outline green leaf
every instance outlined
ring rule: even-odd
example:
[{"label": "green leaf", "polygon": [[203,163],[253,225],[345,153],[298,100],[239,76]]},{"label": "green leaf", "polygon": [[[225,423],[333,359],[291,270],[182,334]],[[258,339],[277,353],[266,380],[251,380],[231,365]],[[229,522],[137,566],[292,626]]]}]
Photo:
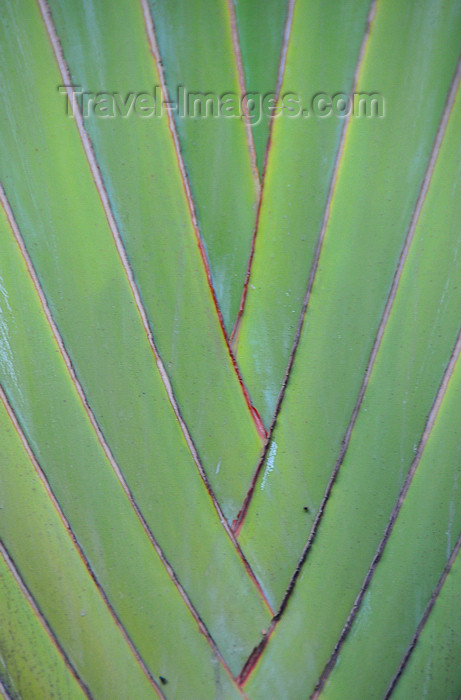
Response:
[{"label": "green leaf", "polygon": [[[156,669],[160,662],[161,648],[151,637],[151,628],[166,630],[158,642],[174,644],[183,618],[189,616],[151,542],[150,532],[154,533],[168,561],[172,565],[229,662],[238,670],[268,615],[236,551],[217,518],[194,465],[190,464],[188,470],[178,470],[179,482],[169,474],[153,472],[134,487],[138,502],[123,487],[116,473],[117,465],[109,461],[74,385],[57,344],[44,317],[42,308],[11,232],[3,217],[0,228],[4,272],[0,279],[5,294],[0,303],[4,359],[0,368],[0,380],[60,503],[100,582],[139,648]],[[229,594],[224,604],[211,593],[220,585],[221,571],[226,571]],[[187,502],[187,508],[182,508],[181,499],[170,503],[169,496],[173,491]],[[170,590],[162,607],[158,606],[159,590]],[[145,521],[137,517],[135,509],[141,503],[144,509]],[[149,491],[142,494],[142,484],[149,484]],[[204,570],[210,571],[205,584],[202,575]],[[177,536],[178,525],[184,533],[180,540]],[[247,612],[251,614],[252,623],[248,625]],[[138,600],[144,600],[144,607],[139,607]],[[241,609],[243,599],[248,610]]]},{"label": "green leaf", "polygon": [[[382,698],[391,677],[412,635],[461,529],[461,515],[456,506],[458,486],[460,445],[457,428],[460,422],[461,365],[457,367],[449,386],[435,427],[428,442],[384,554],[383,561],[379,564],[356,621],[341,653],[341,660],[322,696],[339,697],[348,689],[367,698]],[[447,130],[421,216],[388,329],[394,348],[392,360],[389,344],[382,346],[389,348],[386,372],[394,374],[387,391],[381,387],[381,398],[394,418],[380,425],[393,444],[394,454],[387,454],[388,463],[397,459],[395,452],[398,444],[401,465],[404,457],[402,436],[408,441],[407,435],[418,414],[427,411],[427,398],[434,392],[428,380],[442,363],[437,350],[459,326],[460,293],[457,289],[461,271],[457,253],[461,242],[458,222],[461,215],[461,180],[458,173],[461,156],[461,90],[457,99]],[[365,657],[373,659],[374,675],[365,673],[358,678],[356,670]],[[434,271],[434,259],[439,263]],[[405,352],[409,360],[402,360]],[[379,416],[374,409],[374,420]],[[387,425],[393,428],[387,433]]]},{"label": "green leaf", "polygon": [[[118,1],[11,0],[1,4],[0,41],[0,473],[0,697],[45,697],[231,699],[302,698],[456,697],[459,690],[459,560],[461,521],[457,502],[460,454],[461,336],[460,323],[461,117],[460,0],[357,0],[353,3],[317,3],[312,0],[238,0]],[[273,119],[195,117],[162,107],[162,99],[177,100],[176,89],[206,94],[217,108],[224,94],[280,92],[281,116]],[[377,96],[379,117],[358,116],[360,98],[346,117],[314,114],[338,92]],[[85,93],[73,115],[65,112],[75,86]]]},{"label": "green leaf", "polygon": [[[14,129],[10,119],[1,122],[2,175],[4,186],[63,336],[105,434],[114,433],[113,451],[125,451],[116,458],[133,462],[132,436],[142,435],[142,440],[136,440],[136,460],[150,466],[153,453],[161,464],[160,449],[173,452],[164,456],[166,465],[178,462],[177,450],[185,452],[181,439],[176,436],[175,417],[171,415],[172,444],[169,448],[167,432],[160,447],[151,426],[163,426],[155,416],[160,399],[151,397],[165,394],[145,334],[107,225],[104,212],[91,179],[74,120],[65,117],[64,99],[55,89],[61,80],[33,4],[21,3],[22,17],[14,17],[19,8],[13,4],[3,22],[3,83],[10,92],[5,107],[18,124]],[[261,444],[226,350],[202,267],[188,267],[189,257],[200,261],[192,229],[187,241],[179,237],[180,223],[161,228],[167,237],[135,237],[141,276],[151,312],[159,307],[156,324],[165,323],[162,342],[154,325],[154,337],[166,354],[162,359],[170,372],[182,376],[177,397],[198,449],[226,516],[232,521],[239,508]],[[164,185],[171,194],[165,214],[182,210],[179,174],[170,185],[165,180]],[[131,154],[132,173],[141,168],[142,138]],[[123,144],[136,134],[136,127],[124,126],[117,142]],[[120,151],[109,138],[106,154],[118,160]],[[153,211],[135,229],[136,236],[156,217]],[[144,248],[157,268],[153,270],[140,258]],[[35,118],[31,124],[23,119],[33,101]],[[146,192],[144,200],[149,208],[153,195]],[[166,144],[167,153],[172,154],[172,145]],[[199,315],[200,298],[205,303]]]},{"label": "green leaf", "polygon": [[[364,92],[372,85],[387,98],[385,119],[351,119],[319,266],[284,401],[240,537],[242,547],[260,577],[273,605],[278,605],[290,581],[322,503],[333,470],[342,460],[342,446],[348,443],[364,378],[367,383],[373,363],[367,369],[379,327],[386,325],[386,302],[426,169],[458,55],[461,18],[459,2],[432,4],[430,12],[419,3],[378,3],[359,84]],[[447,250],[435,249],[441,261],[433,277],[427,273],[410,312],[406,296],[400,291],[394,306],[389,336],[378,354],[383,358],[372,371],[373,393],[370,386],[360,413],[363,429],[357,424],[351,436],[357,447],[349,451],[342,469],[351,480],[336,493],[342,504],[336,526],[345,537],[351,530],[343,526],[356,501],[365,509],[370,502],[364,491],[372,488],[368,476],[372,465],[383,506],[376,510],[385,519],[400,486],[442,372],[454,341],[458,322],[456,285],[451,281],[450,315],[439,317],[433,300],[442,296],[453,265],[455,227],[442,229],[447,210],[443,207],[434,211],[438,228],[448,237]],[[441,339],[427,347],[434,324],[444,323]],[[396,83],[392,76],[399,65],[406,64],[406,83]],[[436,190],[447,198],[454,178],[448,177]],[[349,526],[370,530],[366,516]],[[405,40],[408,24],[421,29]],[[430,33],[431,45],[422,45],[419,36]],[[408,404],[398,403],[404,388],[409,393]],[[413,320],[416,314],[427,333],[420,333]],[[418,279],[418,260],[412,262],[413,278]],[[437,280],[439,297],[433,296],[432,279]],[[435,353],[429,366],[426,360],[427,352]],[[395,29],[392,43],[388,43],[392,25]],[[402,446],[396,463],[395,445]],[[424,104],[425,110],[415,110],[415,104]],[[426,264],[433,266],[432,250]],[[421,61],[429,68],[421,74]],[[361,174],[368,173],[365,187]],[[418,399],[410,401],[414,391]]]},{"label": "green leaf", "polygon": [[[195,204],[198,221],[210,262],[213,281],[226,329],[229,334],[237,314],[246,273],[256,215],[256,206],[259,193],[259,182],[255,163],[252,163],[244,120],[239,116],[228,117],[219,115],[219,104],[226,95],[231,102],[241,104],[242,97],[233,42],[229,0],[204,0],[165,2],[161,0],[149,0],[157,39],[170,99],[176,103],[180,87],[187,92],[187,105],[181,117],[179,109],[174,111],[174,118]],[[201,117],[194,110],[195,93],[207,93],[210,101],[215,100],[213,116]],[[180,109],[184,99],[179,95]]]},{"label": "green leaf", "polygon": [[[0,534],[5,547],[40,610],[85,684],[96,697],[127,698],[130,694],[140,698],[156,697],[156,693],[128,646],[76,549],[38,475],[37,476],[1,400],[0,403],[0,426],[2,437],[0,448],[0,489],[2,496],[2,507],[0,511]],[[112,672],[103,674],[100,670],[109,668]]]},{"label": "green leaf", "polygon": [[[414,465],[414,474],[406,493],[402,493],[403,503],[381,559],[377,566],[346,641],[339,653],[338,662],[320,697],[330,700],[350,695],[369,698],[382,698],[414,634],[461,531],[461,512],[459,508],[460,448],[458,429],[461,418],[461,363],[459,362],[451,379],[436,421],[420,461]],[[424,695],[410,694],[406,697],[424,697]],[[448,697],[441,689],[439,697]],[[360,666],[363,673],[356,674]],[[460,134],[458,118],[457,133]]]},{"label": "green leaf", "polygon": [[289,26],[286,26],[287,14],[291,16],[291,7],[293,3],[288,0],[265,0],[263,11],[260,4],[252,0],[231,0],[234,4],[240,44],[246,91],[251,94],[255,105],[250,117],[250,121],[259,172],[263,175],[265,156],[271,121],[262,108],[264,97],[277,94],[279,70],[283,57],[282,51],[288,40]]},{"label": "green leaf", "polygon": [[[26,597],[9,562],[5,558],[5,553],[0,551],[0,618],[3,631],[0,648],[0,696],[14,700],[25,697],[32,698],[42,697],[74,700],[86,698],[85,693],[46,628],[42,623],[36,609]],[[7,694],[2,692],[2,684]]]},{"label": "green leaf", "polygon": [[[459,265],[456,254],[459,243],[459,198],[453,190],[453,181],[457,174],[457,158],[452,159],[454,149],[459,156],[459,97],[439,154],[440,143],[461,72],[458,67],[446,106],[427,175],[429,180],[432,162],[438,157],[429,189],[421,188],[420,201],[424,205],[407,258],[405,250],[401,262],[405,263],[380,349],[372,366],[368,384],[352,434],[346,440],[347,453],[337,464],[337,477],[322,503],[323,517],[313,528],[314,541],[305,551],[307,557],[290,602],[270,641],[259,665],[249,681],[248,691],[260,698],[270,684],[280,690],[289,673],[291,692],[312,691],[337,641],[375,553],[412,460],[438,387],[448,364],[459,329]],[[459,31],[459,4],[442,7],[437,25],[431,27],[434,52],[441,43],[446,48]],[[321,495],[319,463],[313,462],[307,481],[311,492],[318,487],[318,505]],[[344,367],[342,384],[336,382],[338,407],[339,391],[349,379]],[[408,11],[408,5],[398,7],[389,3],[388,12]],[[386,25],[380,25],[378,14],[375,20],[384,44]],[[456,203],[456,211],[447,223],[446,211]],[[272,670],[283,665],[288,671],[275,675]],[[439,265],[434,269],[434,250],[440,256]],[[345,153],[344,170],[352,156]],[[413,11],[418,13],[421,7],[415,3]],[[441,238],[446,242],[443,252],[440,246]],[[436,99],[441,108],[442,94]]]},{"label": "green leaf", "polygon": [[[28,184],[43,196],[41,202],[49,207],[45,219],[53,212],[57,226],[42,232],[38,248],[32,244],[38,227],[31,228],[23,217],[23,229],[44,274],[58,303],[53,310],[63,336],[63,347],[57,346],[15,241],[4,217],[0,229],[4,271],[2,284],[8,295],[2,306],[3,329],[8,343],[8,361],[0,365],[0,379],[28,437],[95,571],[140,647],[154,666],[158,666],[164,638],[152,639],[151,628],[166,630],[172,647],[185,615],[192,628],[196,627],[149,540],[153,534],[230,666],[237,672],[270,616],[230,537],[222,525],[186,445],[178,423],[172,411],[138,317],[82,153],[73,121],[47,112],[56,130],[63,129],[60,147],[67,146],[67,159],[60,172],[59,151],[47,140],[47,154],[41,161],[41,179],[29,177]],[[67,348],[75,363],[76,375],[85,377],[78,397],[78,378],[74,387],[62,356]],[[227,577],[228,594],[224,603],[214,595],[224,571]],[[159,608],[156,597],[166,585],[172,600]],[[99,412],[91,426],[91,410],[79,399],[93,401]],[[54,267],[46,246],[51,244],[62,267]],[[63,200],[67,202],[65,227],[57,213]],[[76,193],[66,175],[69,168],[80,184]],[[19,200],[17,212],[33,217],[34,209],[24,211]],[[49,187],[58,172],[60,188]],[[86,209],[80,210],[80,196],[85,197]],[[103,449],[113,451],[108,461]],[[138,518],[132,504],[143,513]],[[138,603],[143,599],[147,612]]]},{"label": "green leaf", "polygon": [[[238,511],[261,447],[261,441],[234,368],[219,322],[192,224],[166,114],[161,118],[141,118],[135,112],[128,118],[100,118],[90,111],[90,117],[85,120],[115,219],[128,259],[153,339],[172,384],[172,389],[212,487],[228,520],[232,521]],[[81,4],[51,2],[50,6],[73,81],[93,93],[108,91],[126,95],[134,91],[142,91],[159,82],[157,70],[152,57],[140,4],[124,0],[114,14],[110,1]],[[114,343],[118,357],[123,353],[127,360],[134,352],[134,341],[124,333],[125,350]],[[119,310],[133,302],[116,302],[115,279],[111,312],[120,329]],[[57,95],[54,119],[64,125],[65,99]],[[137,393],[147,391],[142,403],[150,403],[146,381]],[[59,80],[56,74],[53,89],[47,80],[48,101]],[[145,446],[151,455],[157,447],[147,439]],[[111,293],[108,289],[105,299],[109,305]],[[102,379],[98,375],[98,389],[102,389]],[[55,259],[56,269],[60,269],[61,261]],[[143,384],[141,376],[134,384]]]},{"label": "green leaf", "polygon": [[458,541],[458,554],[448,575],[418,639],[416,647],[409,661],[404,673],[393,694],[395,700],[423,697],[429,700],[437,700],[442,697],[455,700],[459,698],[459,689],[461,685],[461,667],[459,662],[461,651],[461,609],[459,602],[461,591],[461,560]]},{"label": "green leaf", "polygon": [[[354,72],[370,4],[368,0],[337,4],[304,0],[295,4],[281,95],[290,94],[299,101],[293,112],[283,111],[274,121],[261,207],[246,301],[240,327],[234,341],[237,359],[250,395],[266,426],[270,426],[290,354],[306,289],[344,120],[333,117],[327,118],[296,116],[300,108],[311,110],[311,101],[317,93],[349,92],[352,88]],[[371,119],[371,129],[376,129],[376,119]]]}]

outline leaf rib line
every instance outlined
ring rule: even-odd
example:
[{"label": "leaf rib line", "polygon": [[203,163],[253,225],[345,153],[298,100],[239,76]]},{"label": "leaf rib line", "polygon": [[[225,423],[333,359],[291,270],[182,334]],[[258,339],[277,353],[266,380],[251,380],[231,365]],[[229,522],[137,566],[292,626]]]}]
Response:
[{"label": "leaf rib line", "polygon": [[[460,331],[455,345],[430,412],[428,416],[423,434],[417,448],[416,454],[406,478],[380,544],[375,555],[369,571],[362,585],[360,593],[357,598],[332,655],[326,665],[321,678],[326,674],[321,686],[319,681],[310,700],[316,700],[328,677],[335,664],[338,655],[351,627],[383,552],[410,486],[435,421],[448,385],[461,351],[461,331]],[[244,665],[237,681],[244,685],[263,653],[287,605],[288,601],[305,560],[315,535],[316,528],[323,512],[325,503],[321,502],[323,506],[319,511],[313,525],[306,547],[306,551],[301,558],[283,600],[266,633],[260,642],[253,650]]]},{"label": "leaf rib line", "polygon": [[260,194],[261,184],[256,161],[256,156],[253,135],[249,118],[248,103],[243,101],[243,97],[246,93],[246,88],[240,42],[234,4],[234,0],[227,0],[228,12],[229,10],[232,43],[236,64],[239,87],[241,93],[241,97],[244,115],[244,121],[247,144],[250,157],[252,174],[258,194]]},{"label": "leaf rib line", "polygon": [[429,414],[413,460],[404,482],[382,538],[379,544],[369,569],[365,577],[359,592],[336,645],[321,675],[310,700],[317,700],[337,660],[339,654],[352,628],[353,623],[359,611],[365,595],[370,585],[377,567],[393,530],[396,521],[401,510],[433,428],[461,351],[461,329],[460,331]]},{"label": "leaf rib line", "polygon": [[461,57],[449,90],[424,177],[421,186],[393,279],[389,293],[373,345],[355,406],[343,440],[340,452],[331,475],[307,542],[295,571],[286,592],[277,616],[281,617],[316,535],[335,482],[347,452],[360,409],[376,360],[394,303],[398,288],[414,235],[430,184],[443,139],[454,103],[461,76]]},{"label": "leaf rib line", "polygon": [[[256,240],[258,230],[264,190],[268,158],[272,142],[272,132],[274,119],[270,119],[268,140],[266,145],[262,175],[254,230],[253,231],[252,241],[243,290],[238,312],[230,337],[230,342],[232,348],[236,343],[247,296],[255,250]],[[289,40],[291,33],[293,14],[296,0],[288,0],[280,59],[275,93],[277,103],[279,99],[286,62],[287,49]],[[228,0],[230,4],[234,0]]]},{"label": "leaf rib line", "polygon": [[[350,114],[344,121],[336,154],[323,217],[320,229],[315,252],[296,332],[282,385],[279,393],[273,418],[268,432],[268,436],[264,450],[255,470],[251,484],[235,522],[235,531],[240,532],[252,500],[256,484],[258,480],[276,424],[293,366],[303,327],[307,309],[315,279],[328,223],[340,166],[344,150],[347,132],[350,121]],[[376,9],[377,0],[372,0],[367,18],[365,31],[363,36],[355,69],[351,93],[356,90]]]},{"label": "leaf rib line", "polygon": [[[190,183],[183,157],[174,118],[168,110],[168,126],[173,143],[188,206],[195,237],[205,271],[208,285],[226,347],[234,370],[236,374],[248,408],[260,438],[264,439],[266,435],[265,429],[257,411],[252,404],[248,391],[244,383],[227,336],[221,311],[213,283],[211,270],[201,234],[191,190]],[[164,101],[168,101],[168,91],[161,57],[156,36],[155,24],[149,6],[148,0],[140,0],[148,42],[157,70],[162,94]]]},{"label": "leaf rib line", "polygon": [[117,627],[125,640],[139,665],[153,688],[162,700],[166,700],[154,677],[153,677],[116,613],[90,564],[63,511],[49,483],[45,474],[36,458],[34,453],[21,427],[18,419],[10,403],[2,385],[0,383],[0,398],[7,412],[11,422],[33,467],[36,474],[43,486],[63,526],[67,532],[84,566],[87,570]]},{"label": "leaf rib line", "polygon": [[[262,654],[273,631],[281,618],[295,587],[298,578],[316,535],[334,484],[348,448],[352,433],[380,346],[395,298],[400,280],[414,234],[430,183],[435,165],[454,103],[461,76],[461,56],[447,96],[446,102],[435,138],[428,164],[407,233],[380,324],[373,346],[358,398],[353,410],[350,421],[343,439],[341,450],[330,478],[323,498],[313,523],[308,539],[281,603],[267,634],[252,653],[243,668],[240,677],[245,682]],[[261,470],[270,441],[269,437],[263,454],[257,468],[248,499],[250,501],[255,487],[259,471]],[[364,40],[369,36],[372,22],[376,12],[377,0],[374,0],[370,8]],[[236,533],[240,532],[249,504],[248,502],[240,520],[236,520]],[[271,436],[275,425],[276,415],[268,435]],[[363,54],[365,50],[364,41],[362,41]]]},{"label": "leaf rib line", "polygon": [[[124,493],[128,499],[152,546],[201,632],[230,674],[226,664],[215,642],[179,580],[177,575],[154,536],[135,499],[116,460],[90,407],[84,390],[77,377],[76,372],[53,317],[33,266],[1,183],[0,184],[0,203],[3,207],[7,216],[10,226],[23,258],[39,299],[46,318],[57,345],[86,414],[97,436],[98,440],[113,471]],[[249,566],[245,559],[244,565],[248,573]],[[260,591],[259,583],[255,580],[256,588]]]},{"label": "leaf rib line", "polygon": [[[76,105],[74,115],[80,137],[90,168],[97,191],[100,198],[119,257],[133,296],[140,317],[160,375],[169,400],[200,474],[203,480],[207,479],[206,475],[199,459],[197,451],[185,423],[174,395],[171,383],[157,349],[146,311],[144,307],[140,292],[137,286],[132,268],[113,214],[109,199],[89,136],[85,129],[80,111]],[[70,71],[64,57],[48,5],[46,0],[37,0],[42,14],[59,69],[63,79],[67,84],[71,82]]]},{"label": "leaf rib line", "polygon": [[[196,240],[206,275],[208,284],[223,333],[226,338],[222,315],[213,284],[210,266],[201,235],[195,208],[195,204],[192,196],[189,178],[182,154],[180,143],[173,116],[168,109],[167,118],[169,131],[171,136],[186,198]],[[149,7],[148,0],[140,0],[149,47],[152,54],[157,71],[163,100],[167,102],[169,98],[164,69],[156,36],[155,24]]]},{"label": "leaf rib line", "polygon": [[274,631],[277,621],[275,616],[269,626],[266,633],[262,638],[258,645],[255,646],[245,663],[238,677],[237,682],[242,688],[251,674],[265,649],[270,638]]},{"label": "leaf rib line", "polygon": [[[78,673],[48,622],[39,607],[30,591],[26,585],[19,572],[2,539],[0,537],[0,554],[26,600],[48,636],[69,670],[86,696],[89,700],[93,699],[91,692]],[[0,682],[0,691],[5,690],[3,685]]]},{"label": "leaf rib line", "polygon": [[[220,521],[225,531],[236,550],[245,567],[246,571],[270,611],[270,606],[255,575],[244,556],[240,547],[236,540],[217,500],[206,473],[201,462],[196,448],[182,415],[174,394],[171,383],[156,346],[145,309],[117,226],[90,139],[84,127],[80,111],[76,105],[75,118],[82,143],[98,193],[100,197],[118,254],[127,279],[152,352],[167,395],[197,469],[204,484]],[[69,69],[65,61],[49,8],[46,0],[37,0],[49,37],[61,75],[66,85],[71,84],[71,77]],[[128,495],[129,489],[118,466],[112,456],[111,462]],[[132,496],[128,496],[140,517],[141,513]],[[85,399],[85,406],[92,413]],[[98,436],[103,437],[99,428]],[[104,439],[106,446],[109,454],[110,450]],[[150,537],[154,540],[151,532]]]},{"label": "leaf rib line", "polygon": [[461,549],[461,533],[448,560],[436,587],[433,592],[419,624],[411,641],[404,655],[397,671],[390,683],[383,700],[388,700],[391,696],[397,685],[405,669],[431,613],[438,599],[446,580]]}]

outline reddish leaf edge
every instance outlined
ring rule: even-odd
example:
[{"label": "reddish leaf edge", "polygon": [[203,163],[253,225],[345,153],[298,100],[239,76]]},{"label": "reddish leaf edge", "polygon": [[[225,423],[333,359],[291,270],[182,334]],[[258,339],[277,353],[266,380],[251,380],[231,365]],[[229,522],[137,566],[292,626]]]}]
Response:
[{"label": "reddish leaf edge", "polygon": [[[257,482],[266,457],[269,446],[277,421],[295,360],[296,354],[300,339],[309,302],[316,275],[328,223],[339,170],[343,154],[348,127],[350,120],[349,114],[344,121],[337,150],[325,206],[324,214],[322,219],[315,252],[301,311],[283,382],[278,396],[273,418],[269,428],[266,441],[259,461],[257,465],[249,488],[236,519],[233,523],[233,529],[238,537],[249,509]],[[377,0],[372,0],[370,7],[354,73],[352,91],[354,92],[358,83],[367,44],[376,10]]]},{"label": "reddish leaf edge", "polygon": [[[392,309],[399,284],[431,180],[461,80],[461,54],[449,89],[429,158],[426,170],[415,205],[380,323],[374,342],[357,400],[348,425],[339,456],[329,480],[325,493],[314,521],[309,536],[298,563],[283,597],[279,608],[266,634],[258,645],[252,651],[239,676],[239,682],[244,684],[255,667],[286,608],[295,588],[297,580],[305,563],[317,533],[335,482],[347,451],[360,408],[381,344],[382,340]],[[461,349],[461,330],[440,385],[446,392],[447,373],[451,378],[455,363]],[[378,0],[374,0],[371,7],[364,41],[369,35]],[[252,485],[253,492],[271,439],[269,436]],[[248,503],[241,519],[234,520],[234,532],[238,536],[250,503]],[[439,411],[438,398],[440,387],[427,421],[429,421],[435,405]],[[275,416],[270,432],[272,434],[277,416]]]},{"label": "reddish leaf edge", "polygon": [[[272,119],[269,125],[269,131],[268,140],[266,146],[261,181],[256,217],[247,269],[239,308],[229,340],[231,348],[234,352],[238,341],[238,335],[245,306],[248,290],[255,250],[256,240],[259,225],[260,215],[264,191],[264,185],[266,177],[267,165],[272,143],[272,133],[274,120]],[[278,103],[285,69],[287,49],[291,33],[293,14],[296,0],[288,0],[278,72],[275,94]],[[231,4],[234,0],[228,0]]]},{"label": "reddish leaf edge", "polygon": [[[205,272],[208,285],[226,347],[247,405],[259,436],[262,441],[266,438],[266,431],[258,412],[252,404],[250,396],[239,369],[226,331],[222,314],[214,287],[210,265],[201,234],[194,202],[191,191],[190,182],[185,163],[182,154],[179,138],[171,111],[168,111],[168,122],[170,134],[173,141],[175,153],[180,173],[196,240]],[[158,73],[161,91],[165,102],[169,101],[168,91],[159,48],[157,40],[154,20],[147,0],[140,0],[145,24],[146,33],[150,48]]]}]

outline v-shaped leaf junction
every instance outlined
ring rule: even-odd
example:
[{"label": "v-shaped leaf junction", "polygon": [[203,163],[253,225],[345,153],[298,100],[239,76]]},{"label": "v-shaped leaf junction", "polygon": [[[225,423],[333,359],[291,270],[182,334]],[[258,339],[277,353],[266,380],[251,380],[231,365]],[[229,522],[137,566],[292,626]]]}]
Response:
[{"label": "v-shaped leaf junction", "polygon": [[[119,1],[116,12],[108,0],[74,3],[55,0],[3,0],[0,27],[0,71],[5,117],[0,123],[0,501],[0,618],[0,693],[6,697],[271,698],[417,697],[423,678],[430,697],[458,697],[461,618],[450,611],[459,592],[460,519],[457,506],[459,474],[460,309],[459,260],[461,113],[459,45],[461,6],[458,0],[359,0],[338,5],[307,0],[237,0]],[[129,118],[109,117],[84,104],[154,88],[171,107],[179,88],[215,96],[250,93],[240,119],[190,117],[170,108],[149,119],[135,110]],[[314,95],[378,94],[385,102],[384,114],[308,115]],[[255,105],[269,92],[280,108],[287,93],[307,110],[254,120]],[[69,117],[63,104],[80,94]],[[362,668],[367,653],[374,668]]]}]

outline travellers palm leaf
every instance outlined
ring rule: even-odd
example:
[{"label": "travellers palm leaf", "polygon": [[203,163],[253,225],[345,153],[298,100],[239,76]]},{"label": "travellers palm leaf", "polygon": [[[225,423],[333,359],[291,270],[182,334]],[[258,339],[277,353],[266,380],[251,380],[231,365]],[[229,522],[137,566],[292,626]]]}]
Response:
[{"label": "travellers palm leaf", "polygon": [[[348,3],[307,0],[177,0],[0,0],[0,575],[0,695],[12,700],[57,698],[206,700],[426,698],[454,700],[461,694],[460,546],[461,245],[461,0],[354,0]],[[351,109],[337,109],[342,94]]]}]

